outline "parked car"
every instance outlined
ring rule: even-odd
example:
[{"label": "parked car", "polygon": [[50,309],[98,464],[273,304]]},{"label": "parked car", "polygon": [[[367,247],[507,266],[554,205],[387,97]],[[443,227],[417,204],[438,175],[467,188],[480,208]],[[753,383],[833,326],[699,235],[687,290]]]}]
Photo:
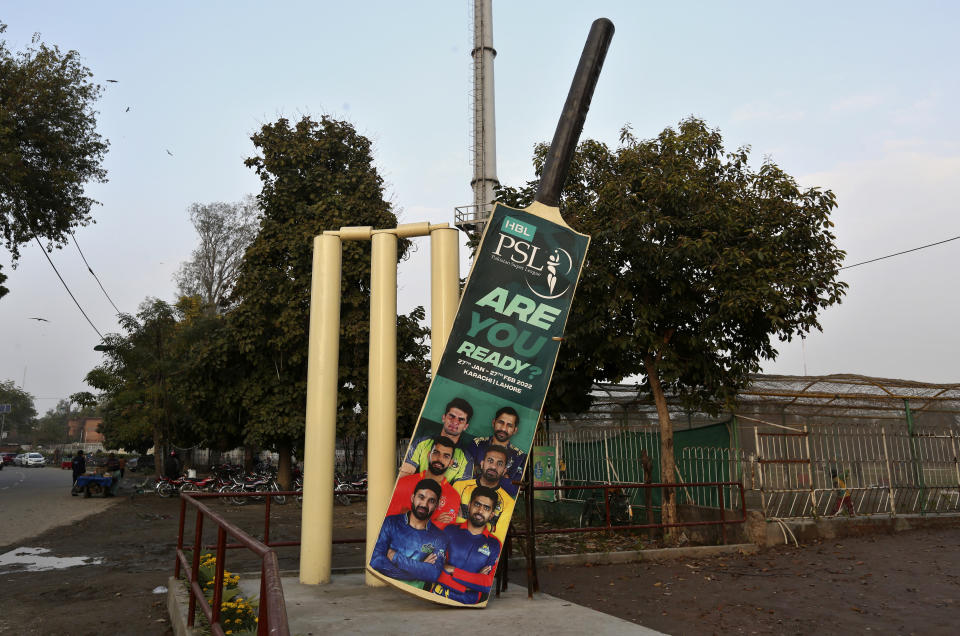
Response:
[{"label": "parked car", "polygon": [[37,452],[32,452],[27,454],[24,460],[24,466],[31,467],[44,467],[46,463],[46,459],[41,453]]},{"label": "parked car", "polygon": [[13,464],[16,454],[11,452],[4,452],[0,454],[0,458],[3,464]]},{"label": "parked car", "polygon": [[14,464],[17,466],[24,466],[24,462],[26,455],[27,454],[22,453],[21,454],[17,454],[14,459]]}]

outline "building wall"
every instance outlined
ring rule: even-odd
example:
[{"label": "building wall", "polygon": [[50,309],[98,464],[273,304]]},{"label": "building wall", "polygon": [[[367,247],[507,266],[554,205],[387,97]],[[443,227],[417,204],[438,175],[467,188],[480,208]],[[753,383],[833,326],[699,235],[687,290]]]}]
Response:
[{"label": "building wall", "polygon": [[68,421],[68,433],[70,438],[87,443],[102,443],[104,440],[103,434],[99,433],[98,428],[102,421],[102,418],[90,418],[72,419]]}]

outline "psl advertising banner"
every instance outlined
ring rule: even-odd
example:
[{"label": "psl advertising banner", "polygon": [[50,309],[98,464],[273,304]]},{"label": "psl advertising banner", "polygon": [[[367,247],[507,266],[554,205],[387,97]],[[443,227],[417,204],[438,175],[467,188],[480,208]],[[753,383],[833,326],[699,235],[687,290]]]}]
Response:
[{"label": "psl advertising banner", "polygon": [[[367,568],[378,577],[410,593],[447,605],[485,607],[517,496],[530,450],[590,238],[565,226],[554,209],[536,203],[525,211],[496,204],[488,223],[435,377],[432,381]],[[545,218],[552,211],[557,222]],[[532,212],[544,210],[545,217]]]},{"label": "psl advertising banner", "polygon": [[[534,485],[535,487],[556,485],[556,448],[553,446],[534,446],[532,454],[532,465]],[[535,491],[534,495],[535,499],[547,501],[556,501],[556,491],[543,490],[545,491]]]}]

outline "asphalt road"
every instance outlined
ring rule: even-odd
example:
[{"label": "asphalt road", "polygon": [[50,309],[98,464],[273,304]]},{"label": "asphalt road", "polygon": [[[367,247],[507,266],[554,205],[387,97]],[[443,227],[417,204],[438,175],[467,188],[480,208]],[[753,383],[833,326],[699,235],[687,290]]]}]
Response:
[{"label": "asphalt road", "polygon": [[37,535],[49,529],[75,521],[91,514],[98,513],[114,503],[114,499],[71,497],[70,492],[72,481],[72,472],[55,467],[27,468],[7,465],[0,472],[0,512],[4,521],[0,524],[0,547],[18,547],[17,542]]}]

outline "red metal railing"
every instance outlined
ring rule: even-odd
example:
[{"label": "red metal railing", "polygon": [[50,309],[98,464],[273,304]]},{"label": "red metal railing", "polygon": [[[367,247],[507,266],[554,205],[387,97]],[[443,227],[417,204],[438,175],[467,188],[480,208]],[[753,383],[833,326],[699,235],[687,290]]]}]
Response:
[{"label": "red metal railing", "polygon": [[[220,493],[195,493],[190,495],[182,494],[178,532],[174,578],[180,579],[181,566],[189,572],[190,598],[188,612],[188,626],[194,626],[198,601],[200,606],[210,624],[211,632],[217,636],[226,636],[220,621],[227,540],[228,534],[240,542],[229,546],[247,548],[261,558],[261,577],[258,628],[257,635],[289,636],[289,630],[277,556],[275,551],[249,535],[200,502],[197,498],[216,498]],[[204,521],[208,517],[217,527],[215,583],[212,604],[208,603],[198,580],[200,554],[204,546],[202,540]],[[191,562],[188,562],[183,543],[187,504],[197,509]],[[261,497],[263,493],[250,493]],[[278,496],[287,493],[271,493]]]}]

